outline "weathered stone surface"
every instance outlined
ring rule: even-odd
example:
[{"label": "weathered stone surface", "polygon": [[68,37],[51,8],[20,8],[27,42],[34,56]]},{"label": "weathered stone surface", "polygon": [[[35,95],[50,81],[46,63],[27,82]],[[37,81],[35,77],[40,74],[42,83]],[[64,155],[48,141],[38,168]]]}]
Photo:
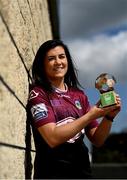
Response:
[{"label": "weathered stone surface", "polygon": [[[27,133],[26,130],[26,112],[25,107],[27,103],[28,93],[29,89],[28,74],[29,71],[36,52],[38,48],[44,41],[52,38],[51,26],[49,17],[47,0],[0,0],[0,144],[0,178],[3,179],[7,178],[12,179],[25,179],[25,168],[24,164],[25,158],[25,152],[22,148],[26,148],[26,144],[25,139]],[[32,140],[32,149],[34,149],[33,139],[31,136]],[[21,150],[15,147],[22,147]],[[34,153],[32,155],[34,158]]]}]

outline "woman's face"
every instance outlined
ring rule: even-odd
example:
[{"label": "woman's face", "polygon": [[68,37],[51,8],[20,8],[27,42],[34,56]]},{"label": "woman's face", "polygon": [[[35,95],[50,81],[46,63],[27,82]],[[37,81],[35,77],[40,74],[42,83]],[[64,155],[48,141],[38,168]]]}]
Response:
[{"label": "woman's face", "polygon": [[50,82],[62,80],[64,80],[64,77],[67,71],[68,67],[68,63],[66,55],[63,47],[61,46],[56,46],[56,47],[48,51],[45,58],[44,63],[45,72]]}]

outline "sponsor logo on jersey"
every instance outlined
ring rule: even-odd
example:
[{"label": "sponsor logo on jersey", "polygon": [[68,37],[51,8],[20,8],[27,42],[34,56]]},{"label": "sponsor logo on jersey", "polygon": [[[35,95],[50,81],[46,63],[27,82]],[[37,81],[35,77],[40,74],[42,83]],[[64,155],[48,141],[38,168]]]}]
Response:
[{"label": "sponsor logo on jersey", "polygon": [[76,99],[75,104],[78,109],[82,109],[82,107],[79,100],[77,100]]},{"label": "sponsor logo on jersey", "polygon": [[69,95],[61,94],[57,94],[58,97],[62,97],[69,98],[71,97]]},{"label": "sponsor logo on jersey", "polygon": [[45,119],[44,118],[48,117],[48,111],[44,103],[39,103],[41,104],[37,104],[33,106],[32,105],[31,112],[33,117],[35,121],[37,121],[41,119]]},{"label": "sponsor logo on jersey", "polygon": [[40,93],[38,93],[33,90],[32,90],[29,95],[29,100],[30,100],[37,97],[39,94]]},{"label": "sponsor logo on jersey", "polygon": [[53,107],[54,106],[60,106],[61,104],[61,102],[57,99],[52,99],[54,100],[50,100],[50,101]]}]

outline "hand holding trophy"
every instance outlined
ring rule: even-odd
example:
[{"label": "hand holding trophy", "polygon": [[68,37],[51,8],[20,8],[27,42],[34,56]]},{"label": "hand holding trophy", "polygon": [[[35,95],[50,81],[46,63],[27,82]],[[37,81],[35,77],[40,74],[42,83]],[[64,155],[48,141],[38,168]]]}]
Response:
[{"label": "hand holding trophy", "polygon": [[115,105],[116,103],[115,93],[114,90],[114,86],[116,82],[116,80],[113,75],[111,75],[107,73],[103,73],[99,75],[96,79],[95,84],[95,88],[97,88],[99,90],[100,94],[101,106],[103,107],[112,106],[110,105]]}]

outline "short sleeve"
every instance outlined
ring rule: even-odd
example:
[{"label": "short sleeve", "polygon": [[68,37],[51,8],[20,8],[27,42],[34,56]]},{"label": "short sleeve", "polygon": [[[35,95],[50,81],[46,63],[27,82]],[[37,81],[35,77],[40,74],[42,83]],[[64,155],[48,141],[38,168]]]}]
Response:
[{"label": "short sleeve", "polygon": [[32,116],[33,121],[35,125],[37,128],[44,125],[45,124],[53,122],[55,122],[55,118],[52,107],[50,103],[50,101],[47,94],[40,88],[36,88],[38,87],[35,88],[30,91],[30,92],[28,101],[29,109]]}]

